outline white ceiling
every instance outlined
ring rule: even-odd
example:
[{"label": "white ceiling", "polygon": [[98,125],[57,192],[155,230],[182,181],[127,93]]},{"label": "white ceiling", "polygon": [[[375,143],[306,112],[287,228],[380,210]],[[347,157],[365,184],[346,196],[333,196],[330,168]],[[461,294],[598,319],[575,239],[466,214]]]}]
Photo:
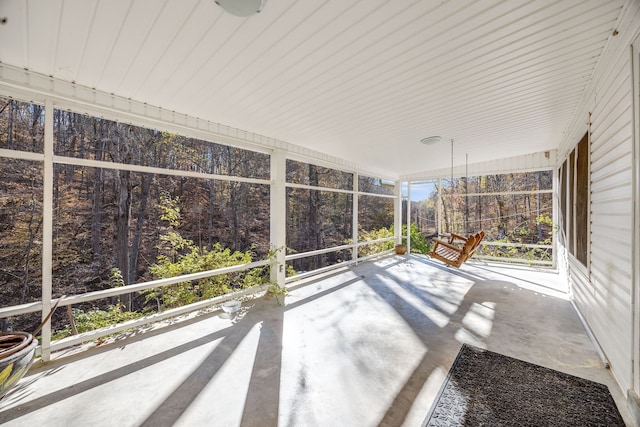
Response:
[{"label": "white ceiling", "polygon": [[[2,63],[182,113],[278,139],[361,164],[403,175],[450,165],[450,139],[455,139],[456,164],[463,164],[468,153],[469,163],[557,149],[603,50],[615,29],[624,0],[268,0],[262,12],[246,19],[227,14],[212,0],[0,0],[0,18],[7,18],[0,26],[0,59]],[[440,134],[444,141],[432,147],[419,144],[420,138]]]}]

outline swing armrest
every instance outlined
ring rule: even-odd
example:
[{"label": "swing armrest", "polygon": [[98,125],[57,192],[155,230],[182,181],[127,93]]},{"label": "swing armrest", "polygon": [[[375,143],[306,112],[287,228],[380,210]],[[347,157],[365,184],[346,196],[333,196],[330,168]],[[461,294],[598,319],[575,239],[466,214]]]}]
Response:
[{"label": "swing armrest", "polygon": [[450,233],[449,242],[449,243],[453,243],[456,240],[460,240],[464,242],[465,242],[469,239],[465,237],[454,233]]}]

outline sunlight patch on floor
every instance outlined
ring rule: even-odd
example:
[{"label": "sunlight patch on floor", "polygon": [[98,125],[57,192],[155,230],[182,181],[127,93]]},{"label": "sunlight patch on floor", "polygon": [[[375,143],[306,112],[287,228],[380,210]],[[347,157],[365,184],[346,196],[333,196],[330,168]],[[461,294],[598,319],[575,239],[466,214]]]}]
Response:
[{"label": "sunlight patch on floor", "polygon": [[[211,425],[241,425],[244,404],[252,375],[252,370],[260,336],[261,324],[256,324],[249,331],[239,344],[233,351],[233,353],[209,381],[174,425],[178,426]],[[211,353],[207,351],[204,358]],[[212,414],[217,414],[213,420]]]},{"label": "sunlight patch on floor", "polygon": [[484,302],[481,304],[474,302],[469,309],[462,320],[462,324],[476,335],[486,338],[490,335],[493,323],[493,319],[495,316],[495,311],[496,303],[492,302]]},{"label": "sunlight patch on floor", "polygon": [[437,396],[441,387],[447,376],[448,370],[442,367],[436,367],[431,373],[426,381],[425,381],[417,395],[403,424],[403,426],[416,426],[421,425],[433,402]]}]

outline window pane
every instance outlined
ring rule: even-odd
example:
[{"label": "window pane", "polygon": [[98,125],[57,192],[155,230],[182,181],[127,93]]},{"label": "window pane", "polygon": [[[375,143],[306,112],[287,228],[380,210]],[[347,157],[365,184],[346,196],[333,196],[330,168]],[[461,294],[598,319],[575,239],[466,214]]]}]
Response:
[{"label": "window pane", "polygon": [[[352,238],[352,195],[348,194],[325,191],[294,188],[287,188],[287,247],[295,252],[300,253],[347,244]],[[326,266],[345,259],[346,253],[332,252],[322,256],[298,259],[293,262],[294,268],[298,271],[307,271]]]},{"label": "window pane", "polygon": [[465,205],[467,198],[462,196],[465,194],[460,184],[462,180],[456,179],[443,179],[441,193],[442,201],[440,214],[442,233],[452,233],[465,234],[465,224],[464,215],[466,211]]},{"label": "window pane", "polygon": [[[438,202],[437,181],[427,181],[425,182],[411,183],[411,223],[415,225],[420,233],[426,237],[432,237],[436,236],[438,231],[437,222],[437,210]],[[403,224],[406,224],[406,206],[403,210]]]},{"label": "window pane", "polygon": [[539,261],[549,263],[553,261],[553,253],[551,248],[511,246],[489,245],[481,245],[474,254],[474,256],[486,256],[500,258],[504,258],[516,260]]},{"label": "window pane", "polygon": [[569,189],[568,193],[569,197],[569,201],[567,223],[568,234],[567,235],[569,252],[575,256],[575,246],[574,225],[576,220],[575,209],[575,193],[574,189],[575,183],[575,164],[576,148],[570,153],[569,160],[569,166],[568,170],[569,182]]},{"label": "window pane", "polygon": [[365,176],[360,175],[358,181],[358,190],[361,192],[377,194],[386,195],[395,195],[395,184],[393,181],[385,180],[378,178],[371,177]]},{"label": "window pane", "polygon": [[[62,164],[54,166],[54,294],[74,294],[221,268],[266,258],[269,251],[270,186],[266,184],[252,184],[195,177],[178,176]],[[58,155],[202,173],[268,179],[270,171],[268,155],[58,110],[55,114],[55,151]],[[74,317],[96,319],[106,317],[109,323],[126,320],[118,314],[137,316],[210,298],[241,288],[262,284],[268,277],[267,267],[250,271],[228,274],[181,283],[112,299],[74,306]]]},{"label": "window pane", "polygon": [[[490,175],[477,177],[448,179],[442,180],[442,206],[441,210],[442,230],[465,235],[483,230],[488,233],[485,239],[497,240],[508,239],[514,242],[526,235],[532,236],[528,240],[540,238],[541,242],[550,237],[538,231],[546,226],[537,226],[535,220],[539,215],[544,224],[551,222],[551,193],[537,193],[536,190],[547,191],[551,185],[552,171],[537,172],[516,174]],[[531,192],[524,194],[495,194],[503,192]],[[485,192],[494,194],[477,195]]]},{"label": "window pane", "polygon": [[588,225],[589,219],[589,145],[588,136],[586,133],[578,145],[577,151],[575,209],[576,239],[576,256],[583,265],[587,266],[588,262],[588,247],[589,237],[588,233],[589,229]]},{"label": "window pane", "polygon": [[358,203],[359,241],[370,240],[376,240],[373,238],[363,238],[363,233],[376,233],[381,230],[391,230],[393,223],[393,215],[394,199],[390,198],[367,195],[360,195]]},{"label": "window pane", "polygon": [[[0,158],[0,308],[41,300],[42,266],[42,238],[43,212],[42,208],[43,172],[41,163],[32,161]],[[26,315],[12,320],[14,330],[34,330],[39,323],[39,313]]]},{"label": "window pane", "polygon": [[550,170],[548,171],[541,171],[522,173],[501,174],[497,175],[474,176],[449,179],[443,179],[443,188],[448,189],[453,187],[466,194],[483,193],[506,192],[544,190],[552,190],[553,174]]},{"label": "window pane", "polygon": [[[106,169],[64,165],[56,165],[54,172],[54,292],[58,294],[73,294],[218,268],[265,258],[269,250],[269,185],[264,185],[158,175]],[[208,253],[227,250],[251,254],[249,259],[244,258],[233,261],[226,256],[216,258]],[[134,309],[142,309],[146,299],[142,294],[135,302]]]},{"label": "window pane", "polygon": [[559,172],[560,176],[560,187],[558,192],[560,200],[560,220],[562,224],[563,236],[563,244],[567,245],[566,244],[567,228],[568,219],[567,212],[567,160],[565,160],[562,165]]},{"label": "window pane", "polygon": [[43,153],[44,141],[44,107],[40,105],[18,101],[11,99],[0,97],[0,148],[30,152]]},{"label": "window pane", "polygon": [[521,195],[495,195],[460,197],[449,197],[443,198],[443,228],[455,233],[466,235],[482,231],[486,232],[485,241],[503,240],[515,243],[540,243],[552,238],[552,193],[533,194]]},{"label": "window pane", "polygon": [[352,249],[343,249],[337,251],[316,255],[306,257],[288,261],[286,262],[287,268],[286,273],[286,277],[291,277],[297,274],[308,272],[322,267],[326,267],[338,264],[352,259]]},{"label": "window pane", "polygon": [[269,179],[270,173],[269,155],[241,149],[131,125],[60,110],[56,110],[54,116],[55,154],[63,156],[98,160],[124,164],[130,164],[196,172],[264,179]]},{"label": "window pane", "polygon": [[501,240],[514,243],[520,243],[535,244],[539,243],[550,244],[552,235],[552,217],[553,199],[551,193],[529,194],[485,196],[475,196],[469,197],[468,233],[476,233],[482,230],[486,233],[485,240],[490,241]]},{"label": "window pane", "polygon": [[290,183],[315,186],[347,190],[353,190],[353,175],[354,174],[324,167],[292,160],[287,160],[286,165],[286,181]]}]

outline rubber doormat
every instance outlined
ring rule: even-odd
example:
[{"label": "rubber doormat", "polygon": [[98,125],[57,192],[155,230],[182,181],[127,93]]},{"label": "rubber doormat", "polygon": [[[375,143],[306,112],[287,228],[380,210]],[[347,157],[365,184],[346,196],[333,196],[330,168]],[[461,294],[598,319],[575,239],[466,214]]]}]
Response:
[{"label": "rubber doormat", "polygon": [[606,385],[591,381],[486,350],[463,344],[436,399],[422,426],[430,426],[609,426],[626,426]]}]

